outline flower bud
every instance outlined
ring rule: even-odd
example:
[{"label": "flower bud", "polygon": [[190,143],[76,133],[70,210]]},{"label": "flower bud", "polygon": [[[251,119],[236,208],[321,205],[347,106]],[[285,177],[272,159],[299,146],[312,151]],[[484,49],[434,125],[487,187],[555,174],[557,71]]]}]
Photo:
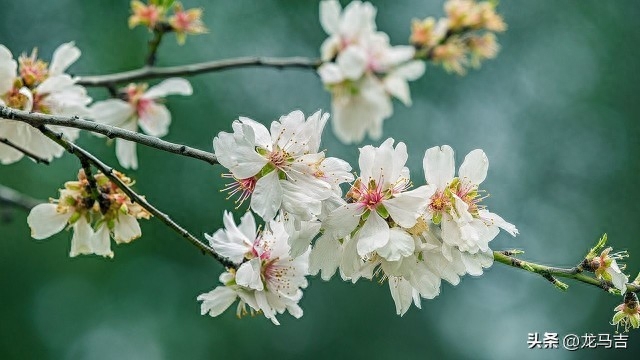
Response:
[{"label": "flower bud", "polygon": [[169,24],[174,32],[175,30],[179,45],[184,44],[187,34],[193,35],[206,33],[207,29],[201,20],[202,14],[202,9],[198,8],[184,10],[181,3],[176,3],[174,6],[174,15],[169,18]]},{"label": "flower bud", "polygon": [[151,29],[155,28],[158,23],[163,20],[166,9],[162,6],[157,5],[152,3],[147,5],[138,0],[133,0],[131,3],[131,9],[133,14],[129,18],[128,22],[131,29],[139,25],[143,25]]}]

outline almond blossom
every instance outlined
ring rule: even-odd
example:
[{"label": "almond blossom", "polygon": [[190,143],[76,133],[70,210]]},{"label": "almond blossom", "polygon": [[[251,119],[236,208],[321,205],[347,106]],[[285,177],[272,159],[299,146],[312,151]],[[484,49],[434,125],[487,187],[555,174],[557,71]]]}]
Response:
[{"label": "almond blossom", "polygon": [[590,254],[586,257],[587,263],[587,268],[595,273],[596,278],[611,282],[615,288],[619,290],[624,294],[627,289],[626,285],[629,279],[627,275],[622,272],[626,265],[619,265],[616,260],[623,260],[629,256],[626,251],[611,253],[613,249],[612,247],[607,247],[598,255]]},{"label": "almond blossom", "polygon": [[458,172],[458,177],[455,177],[455,166],[454,153],[451,147],[445,145],[441,147],[434,147],[427,150],[423,160],[423,165],[426,181],[437,189],[434,194],[430,197],[427,210],[424,215],[425,220],[430,220],[435,224],[441,226],[443,242],[449,246],[456,246],[462,251],[473,253],[489,251],[488,243],[497,236],[501,227],[514,237],[519,233],[515,226],[507,222],[496,214],[489,212],[481,203],[485,197],[479,186],[486,178],[488,167],[488,160],[484,152],[478,149],[472,151],[465,158]]},{"label": "almond blossom", "polygon": [[[40,204],[32,209],[27,219],[31,232],[32,237],[39,240],[47,238],[61,231],[66,227],[73,229],[70,256],[74,257],[78,255],[93,254],[111,258],[114,256],[110,246],[109,234],[112,233],[117,243],[129,242],[142,235],[137,220],[143,218],[148,219],[150,214],[133,202],[102,173],[96,174],[94,178],[99,195],[97,199],[83,170],[79,170],[78,181],[72,181],[65,183],[65,188],[60,190],[60,195],[58,199],[52,199],[50,203]],[[131,180],[119,173],[115,174],[125,182],[131,184]]]},{"label": "almond blossom", "polygon": [[622,327],[624,332],[628,332],[630,328],[636,329],[640,327],[640,309],[637,295],[633,292],[627,292],[624,298],[624,302],[615,308],[616,313],[613,317],[611,324],[616,326],[616,332]]},{"label": "almond blossom", "polygon": [[250,198],[250,208],[265,220],[273,219],[280,209],[295,217],[299,221],[310,221],[323,212],[323,202],[340,195],[340,184],[352,180],[353,176],[348,172],[352,169],[345,161],[335,158],[326,158],[324,152],[319,150],[321,134],[329,116],[318,111],[307,119],[301,111],[294,111],[282,117],[277,121],[273,121],[269,130],[263,125],[249,118],[242,117],[232,123],[233,133],[220,132],[213,140],[213,148],[219,163],[232,172],[223,176],[231,179],[232,183],[226,188],[232,195],[239,193],[239,204]]},{"label": "almond blossom", "polygon": [[[85,116],[89,113],[86,106],[91,102],[91,98],[87,96],[86,91],[82,86],[76,85],[76,80],[63,72],[80,57],[80,50],[71,42],[60,45],[55,51],[50,64],[38,59],[36,50],[29,56],[24,54],[15,61],[10,51],[0,44],[0,105],[24,111],[58,115],[74,116]],[[63,154],[64,149],[48,138],[35,128],[25,123],[6,119],[0,119],[0,136],[41,158],[50,160]],[[4,144],[0,144],[0,163],[9,164],[20,160],[25,154]],[[62,133],[67,139],[73,141],[79,136],[79,130],[71,128],[54,126],[47,127],[58,133]]]},{"label": "almond blossom", "polygon": [[323,44],[321,50],[324,63],[318,68],[318,73],[332,95],[333,125],[334,132],[341,141],[346,143],[361,142],[367,133],[375,140],[381,137],[383,120],[391,116],[393,112],[391,97],[395,97],[409,107],[411,100],[408,83],[421,77],[425,70],[423,61],[413,60],[416,50],[411,46],[391,46],[388,36],[382,32],[375,31],[375,9],[370,3],[352,2],[341,12],[338,1],[323,1],[320,5],[320,15],[322,26],[330,36]]},{"label": "almond blossom", "polygon": [[[411,185],[408,168],[404,166],[408,157],[405,144],[401,142],[394,148],[394,139],[387,139],[380,147],[366,146],[360,149],[359,165],[360,174],[347,194],[348,201],[331,213],[323,223],[324,233],[336,239],[342,239],[351,234],[348,248],[356,251],[351,253],[345,248],[342,261],[352,262],[360,259],[378,256],[389,261],[396,261],[413,254],[415,248],[414,239],[404,230],[413,227],[427,205],[428,198],[434,193],[434,187],[425,185],[407,192]],[[352,275],[342,267],[348,277]]]},{"label": "almond blossom", "polygon": [[237,269],[230,268],[219,279],[225,286],[218,287],[212,291],[198,296],[198,300],[202,302],[201,309],[203,315],[208,313],[213,317],[225,311],[238,297],[240,301],[237,313],[239,317],[246,313],[246,304],[252,311],[260,311],[275,324],[279,325],[276,315],[287,311],[296,318],[303,316],[303,310],[297,305],[303,295],[302,289],[306,288],[308,271],[308,249],[301,255],[295,258],[290,258],[288,241],[289,235],[281,221],[272,220],[262,232],[257,229],[253,215],[248,211],[242,218],[240,224],[236,225],[231,214],[225,211],[224,218],[225,229],[221,229],[212,235],[205,235],[211,246],[215,251],[238,265]]},{"label": "almond blossom", "polygon": [[[94,103],[91,107],[91,117],[98,122],[132,131],[138,131],[138,127],[145,133],[152,136],[161,137],[167,135],[171,121],[171,114],[162,102],[167,95],[183,95],[187,96],[192,94],[192,87],[187,80],[180,78],[169,78],[154,86],[147,89],[147,84],[136,85],[132,84],[123,89],[122,94],[123,99],[110,99]],[[138,169],[138,163],[136,143],[118,138],[116,142],[116,155],[120,164],[125,168]]]}]

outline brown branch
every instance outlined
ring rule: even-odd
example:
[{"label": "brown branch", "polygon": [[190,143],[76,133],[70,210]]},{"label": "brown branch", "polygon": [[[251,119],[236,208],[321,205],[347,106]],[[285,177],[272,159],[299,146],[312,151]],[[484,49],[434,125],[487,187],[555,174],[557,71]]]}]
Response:
[{"label": "brown branch", "polygon": [[301,57],[280,58],[260,57],[243,57],[198,63],[179,66],[161,67],[147,66],[134,70],[104,75],[92,76],[80,76],[77,84],[89,87],[112,86],[119,83],[130,82],[149,79],[170,77],[175,76],[191,76],[203,73],[214,72],[237,68],[254,67],[268,67],[280,69],[289,68],[295,68],[316,70],[322,63],[321,60]]},{"label": "brown branch", "polygon": [[213,165],[218,163],[214,154],[212,153],[182,145],[165,141],[155,137],[83,119],[76,117],[68,117],[26,112],[0,105],[0,118],[14,120],[24,122],[38,128],[43,125],[51,125],[81,129],[104,135],[110,138],[119,138],[135,142],[150,147],[176,154],[201,160]]}]

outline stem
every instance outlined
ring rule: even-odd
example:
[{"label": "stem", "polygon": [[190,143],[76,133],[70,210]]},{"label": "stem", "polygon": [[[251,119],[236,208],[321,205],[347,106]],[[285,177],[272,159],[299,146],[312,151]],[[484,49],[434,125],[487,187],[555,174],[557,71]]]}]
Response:
[{"label": "stem", "polygon": [[2,143],[22,153],[27,156],[33,160],[37,163],[42,163],[48,165],[50,164],[50,161],[46,159],[42,158],[23,148],[15,144],[9,140],[5,138],[0,137],[0,143]]},{"label": "stem", "polygon": [[123,72],[104,75],[92,76],[80,76],[77,84],[88,87],[105,86],[113,86],[113,84],[140,80],[178,76],[190,76],[203,73],[213,72],[236,68],[251,67],[271,67],[279,69],[289,68],[316,69],[323,63],[320,59],[313,59],[301,57],[278,58],[262,57],[242,57],[236,58],[212,61],[179,66],[163,67],[146,66],[138,69]]},{"label": "stem", "polygon": [[30,197],[10,188],[0,184],[0,204],[5,204],[17,207],[22,209],[28,211],[37,205],[44,202]]},{"label": "stem", "polygon": [[[568,278],[594,286],[601,288],[607,292],[615,286],[609,282],[594,278],[583,273],[581,267],[577,266],[572,268],[562,268],[546,266],[515,258],[509,251],[493,251],[494,260],[500,263],[537,274],[542,276],[559,287],[552,279],[557,282],[556,277]],[[640,286],[632,283],[627,283],[627,290],[633,292],[640,292]]]},{"label": "stem", "polygon": [[91,165],[87,159],[81,157],[80,161],[84,172],[84,174],[87,179],[90,188],[91,196],[93,201],[91,205],[96,201],[100,201],[101,196],[95,179],[92,173]]},{"label": "stem", "polygon": [[150,40],[148,45],[149,51],[145,63],[148,66],[153,66],[157,59],[157,51],[162,39],[165,32],[162,28],[155,28],[153,31],[154,35],[153,39]]},{"label": "stem", "polygon": [[14,120],[24,122],[38,128],[43,125],[52,125],[82,129],[107,136],[109,138],[119,138],[135,142],[150,147],[176,154],[201,160],[213,165],[218,164],[215,154],[183,145],[165,141],[158,138],[119,128],[75,117],[68,117],[25,112],[0,105],[0,118]]},{"label": "stem", "polygon": [[157,218],[192,244],[201,250],[203,254],[210,255],[227,268],[236,266],[232,262],[218,254],[215,250],[208,246],[171,219],[171,218],[149,203],[144,197],[139,195],[123,182],[115,175],[114,170],[93,155],[82,148],[67,140],[60,133],[56,133],[41,124],[38,128],[43,134],[64,148],[68,152],[76,156],[82,163],[87,162],[94,166],[106,176],[122,190],[132,201],[137,203]]}]

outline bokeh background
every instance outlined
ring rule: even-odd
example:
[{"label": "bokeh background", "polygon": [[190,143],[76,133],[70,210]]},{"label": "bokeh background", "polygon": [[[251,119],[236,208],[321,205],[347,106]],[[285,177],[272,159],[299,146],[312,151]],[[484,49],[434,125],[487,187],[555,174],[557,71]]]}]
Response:
[{"label": "bokeh background", "polygon": [[[457,288],[444,283],[441,296],[398,318],[387,286],[365,281],[355,284],[313,279],[301,303],[306,313],[300,321],[284,315],[278,328],[262,317],[236,319],[232,309],[218,318],[201,317],[196,296],[217,286],[221,267],[155,220],[142,223],[144,237],[127,246],[114,246],[114,260],[92,257],[68,258],[70,234],[65,232],[43,242],[30,239],[24,211],[4,209],[0,230],[0,359],[102,359],[249,358],[260,356],[287,358],[548,358],[571,359],[629,355],[640,349],[640,332],[631,332],[627,351],[597,350],[527,350],[527,333],[614,333],[609,322],[620,299],[582,284],[570,282],[570,291],[560,292],[542,278],[497,264],[479,278],[465,277]],[[640,85],[640,34],[637,29],[640,6],[636,1],[545,1],[502,1],[499,8],[510,28],[498,38],[503,48],[497,59],[461,78],[429,65],[425,76],[411,85],[414,103],[409,109],[396,102],[394,116],[385,122],[383,134],[407,143],[413,178],[420,184],[422,155],[427,147],[449,143],[457,152],[458,162],[472,149],[483,148],[492,162],[484,187],[493,195],[485,201],[491,209],[517,225],[521,234],[517,239],[502,233],[492,244],[493,249],[525,248],[525,258],[555,265],[574,265],[605,231],[614,247],[630,251],[629,272],[635,276],[640,268],[638,204]],[[60,43],[74,40],[84,53],[71,70],[73,74],[101,74],[140,67],[146,52],[147,30],[127,28],[128,1],[34,0],[1,0],[0,42],[17,54],[37,46],[46,59]],[[303,70],[241,69],[193,77],[194,97],[173,97],[167,102],[174,119],[167,140],[209,150],[215,133],[230,130],[230,122],[242,114],[266,123],[296,108],[309,113],[330,107],[330,99],[314,72]],[[220,1],[184,0],[187,7],[202,6],[210,34],[189,38],[181,48],[170,34],[161,46],[158,65],[171,65],[248,55],[317,57],[324,34],[319,24],[317,1],[253,0]],[[221,192],[221,168],[139,146],[140,170],[127,172],[138,181],[136,189],[195,234],[211,233],[222,226],[222,211],[234,207]],[[0,183],[42,199],[55,195],[63,183],[74,177],[80,164],[73,156],[66,156],[47,167],[27,161],[0,167]],[[378,8],[377,24],[397,44],[407,43],[411,18],[442,15],[442,1],[405,0],[401,1],[372,1]],[[341,145],[327,128],[323,141],[330,154],[356,163],[358,146]],[[115,166],[113,145],[84,133],[78,142]],[[107,97],[105,89],[90,91],[95,100]]]}]

